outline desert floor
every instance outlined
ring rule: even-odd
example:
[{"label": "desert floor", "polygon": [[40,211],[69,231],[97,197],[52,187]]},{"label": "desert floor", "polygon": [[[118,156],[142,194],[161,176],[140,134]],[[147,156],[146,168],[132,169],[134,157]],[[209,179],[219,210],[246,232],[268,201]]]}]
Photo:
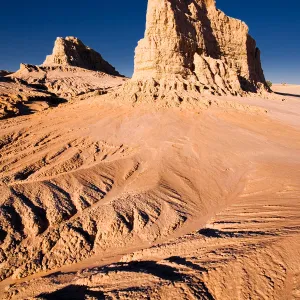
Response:
[{"label": "desert floor", "polygon": [[4,225],[0,232],[1,250],[1,268],[0,299],[251,299],[279,299],[300,299],[300,86],[276,85],[272,88],[277,94],[261,97],[246,97],[242,98],[205,96],[216,104],[200,110],[160,107],[148,104],[134,106],[110,101],[107,95],[67,104],[31,115],[18,117],[0,121],[0,183],[1,221]]}]

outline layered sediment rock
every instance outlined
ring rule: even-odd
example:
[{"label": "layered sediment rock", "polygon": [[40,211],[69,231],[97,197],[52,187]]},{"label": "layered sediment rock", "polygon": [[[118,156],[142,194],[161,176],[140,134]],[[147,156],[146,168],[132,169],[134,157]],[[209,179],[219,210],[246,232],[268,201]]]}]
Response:
[{"label": "layered sediment rock", "polygon": [[96,71],[100,71],[112,75],[117,76],[121,75],[115,70],[115,68],[102,58],[102,56],[97,52],[83,44],[78,38],[74,37],[68,37],[64,38],[58,37],[55,42],[52,55],[47,56],[45,61],[43,65],[45,66],[54,65],[58,65],[79,67],[90,70]]},{"label": "layered sediment rock", "polygon": [[[260,52],[254,40],[248,33],[248,27],[244,22],[228,17],[221,11],[217,9],[213,0],[148,0],[148,6],[145,36],[139,43],[136,49],[135,62],[135,68],[133,78],[135,84],[131,84],[139,87],[136,97],[155,94],[155,98],[172,97],[180,100],[185,98],[185,91],[199,93],[206,93],[219,95],[228,94],[234,95],[257,91],[266,88],[265,80],[260,59]],[[155,82],[149,87],[149,81]],[[128,86],[128,89],[134,90],[134,88]]]}]

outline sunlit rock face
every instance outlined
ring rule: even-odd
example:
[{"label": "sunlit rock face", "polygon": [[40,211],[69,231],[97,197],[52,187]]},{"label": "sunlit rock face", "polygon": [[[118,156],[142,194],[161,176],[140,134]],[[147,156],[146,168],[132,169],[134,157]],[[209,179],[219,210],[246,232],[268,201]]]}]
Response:
[{"label": "sunlit rock face", "polygon": [[248,27],[244,22],[227,16],[221,11],[217,9],[213,0],[148,0],[148,6],[145,36],[139,43],[136,49],[134,74],[132,79],[144,81],[151,78],[158,82],[166,79],[178,81],[185,80],[209,91],[213,93],[224,94],[236,94],[245,91],[254,92],[266,86],[260,59],[260,52],[254,40],[248,33]]}]

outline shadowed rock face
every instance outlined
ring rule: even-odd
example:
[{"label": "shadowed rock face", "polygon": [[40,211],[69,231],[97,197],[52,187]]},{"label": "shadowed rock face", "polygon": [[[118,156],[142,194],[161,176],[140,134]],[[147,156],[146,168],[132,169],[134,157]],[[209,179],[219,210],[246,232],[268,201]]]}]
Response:
[{"label": "shadowed rock face", "polygon": [[0,70],[0,77],[3,77],[11,74],[11,72],[4,70]]},{"label": "shadowed rock face", "polygon": [[234,94],[243,91],[256,92],[258,88],[265,86],[265,80],[260,60],[260,52],[254,40],[249,36],[247,25],[242,21],[228,17],[224,13],[217,9],[213,0],[148,0],[148,6],[145,36],[139,43],[136,49],[134,79],[141,80],[152,78],[159,81],[165,78],[177,78],[193,82],[223,94],[229,93]]},{"label": "shadowed rock face", "polygon": [[95,71],[99,71],[104,72],[111,75],[120,76],[113,66],[111,66],[108,62],[104,60],[100,54],[92,49],[84,45],[78,38],[74,37],[68,37],[64,38],[58,37],[55,42],[55,43],[52,55],[47,56],[45,61],[43,65],[47,66],[52,65],[59,65],[79,67]]}]

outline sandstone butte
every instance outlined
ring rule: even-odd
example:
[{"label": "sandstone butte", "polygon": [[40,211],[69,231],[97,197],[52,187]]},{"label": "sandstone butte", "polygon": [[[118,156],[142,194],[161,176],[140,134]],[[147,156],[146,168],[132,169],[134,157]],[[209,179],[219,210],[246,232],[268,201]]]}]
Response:
[{"label": "sandstone butte", "polygon": [[256,46],[256,42],[248,33],[249,29],[244,22],[227,16],[221,11],[217,9],[214,0],[149,0],[148,4],[145,36],[138,44],[135,53],[135,65],[133,79],[124,89],[133,95],[137,100],[141,98],[153,97],[157,100],[166,98],[181,102],[187,98],[197,98],[199,94],[232,95],[242,95],[246,92],[256,92],[268,89],[261,65],[260,51]]},{"label": "sandstone butte", "polygon": [[116,71],[115,68],[102,58],[102,56],[97,52],[83,44],[78,38],[69,36],[65,38],[58,37],[55,42],[52,55],[47,56],[43,64],[45,66],[61,65],[64,66],[73,66],[95,71],[100,71],[112,75],[116,76],[120,76],[119,72]]}]

